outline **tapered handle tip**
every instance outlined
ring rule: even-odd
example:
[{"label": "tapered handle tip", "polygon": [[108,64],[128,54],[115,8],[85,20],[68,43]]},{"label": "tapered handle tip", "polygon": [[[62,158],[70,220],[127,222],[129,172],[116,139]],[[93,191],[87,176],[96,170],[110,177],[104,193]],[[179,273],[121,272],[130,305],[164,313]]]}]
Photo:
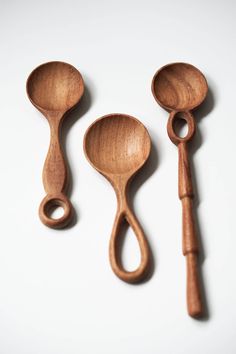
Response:
[{"label": "tapered handle tip", "polygon": [[198,271],[197,258],[197,254],[195,253],[190,253],[186,255],[187,267],[187,300],[188,312],[191,317],[201,317],[203,314],[203,305],[201,293],[201,289]]}]

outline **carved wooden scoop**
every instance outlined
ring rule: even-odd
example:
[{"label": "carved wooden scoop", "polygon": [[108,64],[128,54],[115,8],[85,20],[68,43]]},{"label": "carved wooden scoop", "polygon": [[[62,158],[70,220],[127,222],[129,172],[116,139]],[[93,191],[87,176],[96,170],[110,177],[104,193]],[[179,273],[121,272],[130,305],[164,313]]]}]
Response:
[{"label": "carved wooden scoop", "polygon": [[[84,84],[81,74],[72,66],[66,63],[60,62],[50,62],[41,65],[34,70],[28,78],[26,87],[28,96],[33,105],[46,117],[49,123],[51,132],[51,138],[50,145],[43,171],[43,182],[45,191],[47,195],[42,201],[39,210],[39,215],[42,222],[49,227],[58,228],[64,227],[70,222],[73,215],[72,206],[65,193],[67,187],[68,177],[67,167],[60,144],[60,133],[62,122],[65,117],[66,113],[77,105],[84,92]],[[57,219],[53,219],[50,215],[50,211],[54,208],[60,206],[64,208],[64,215]]]},{"label": "carved wooden scoop", "polygon": [[[184,63],[174,63],[162,67],[155,75],[152,82],[152,92],[157,102],[170,113],[167,128],[168,134],[173,143],[178,146],[179,158],[179,197],[182,202],[183,216],[182,215],[183,227],[183,253],[186,257],[187,263],[187,302],[189,315],[196,317],[201,315],[203,311],[203,307],[200,289],[199,278],[197,264],[198,244],[194,224],[192,208],[192,200],[194,196],[191,179],[190,167],[188,159],[187,144],[192,138],[195,132],[195,122],[191,111],[202,103],[206,96],[208,89],[207,81],[201,72],[192,65]],[[179,137],[175,131],[175,124],[180,118],[185,120],[188,126],[188,134],[183,138]]]},{"label": "carved wooden scoop", "polygon": [[[110,242],[109,253],[111,266],[115,274],[124,281],[132,283],[139,282],[147,275],[149,266],[149,249],[147,241],[138,221],[130,208],[128,200],[128,185],[132,178],[136,173],[144,164],[150,155],[151,143],[149,135],[145,127],[136,119],[130,116],[121,114],[112,114],[103,117],[95,121],[87,130],[84,139],[84,151],[88,160],[94,168],[107,178],[114,188],[116,193],[118,205]],[[141,254],[141,262],[137,270],[131,272],[124,270],[119,252],[119,232],[121,225],[125,219],[133,229],[139,243]]]}]

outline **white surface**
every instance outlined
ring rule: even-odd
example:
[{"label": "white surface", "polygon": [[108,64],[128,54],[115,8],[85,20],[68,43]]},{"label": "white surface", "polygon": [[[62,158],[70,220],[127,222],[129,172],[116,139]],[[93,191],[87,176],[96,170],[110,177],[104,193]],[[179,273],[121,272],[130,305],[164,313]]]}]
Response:
[{"label": "white surface", "polygon": [[[236,62],[235,40],[236,28],[235,15],[236,5],[235,1],[157,1],[72,1],[8,1],[0,3],[0,33],[1,137],[0,141],[1,163],[0,304],[0,354],[145,354],[181,354],[194,353],[234,354],[236,350],[235,328],[236,324],[236,270],[235,187],[236,173],[234,152],[236,148],[235,136]],[[97,117],[114,112],[127,113],[140,119],[148,129],[153,140],[154,152],[149,166],[134,183],[134,208],[151,244],[155,262],[154,274],[148,282],[137,286],[127,285],[115,277],[110,268],[108,258],[108,243],[116,207],[115,195],[107,181],[88,165],[83,152],[82,143],[85,130]],[[209,315],[204,321],[197,321],[187,317],[185,301],[185,260],[181,253],[181,206],[177,196],[177,149],[169,140],[166,133],[167,113],[156,104],[150,90],[151,80],[156,70],[163,65],[175,61],[190,62],[204,72],[208,80],[211,91],[207,102],[198,112],[198,136],[195,144],[193,160],[199,200],[197,211],[204,251],[202,270]],[[78,216],[77,222],[72,228],[62,231],[53,231],[42,225],[38,217],[38,206],[44,194],[41,178],[41,173],[49,141],[49,129],[46,121],[28,101],[25,91],[25,82],[29,73],[39,64],[53,60],[61,60],[71,63],[80,70],[85,80],[87,91],[78,119],[69,127],[66,136],[66,150],[73,178],[71,199]],[[128,268],[138,263],[136,243],[126,242],[124,259]]]}]

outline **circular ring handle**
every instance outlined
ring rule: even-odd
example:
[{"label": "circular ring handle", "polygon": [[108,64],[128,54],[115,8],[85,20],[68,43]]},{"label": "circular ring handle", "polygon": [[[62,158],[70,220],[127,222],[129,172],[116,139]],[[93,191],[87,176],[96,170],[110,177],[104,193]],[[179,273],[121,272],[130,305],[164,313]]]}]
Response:
[{"label": "circular ring handle", "polygon": [[[67,226],[71,221],[73,216],[73,208],[71,203],[67,197],[64,194],[60,193],[61,194],[53,195],[48,194],[50,195],[45,196],[40,205],[39,210],[39,216],[42,222],[47,226],[53,228],[63,228]],[[64,215],[57,219],[53,219],[50,215],[50,211],[56,207],[62,207],[64,210]]]},{"label": "circular ring handle", "polygon": [[[186,142],[190,140],[193,136],[195,132],[196,128],[196,126],[194,118],[190,111],[181,111],[183,112],[177,111],[172,111],[170,114],[168,121],[167,128],[168,135],[172,142],[176,145],[177,145],[182,142]],[[174,124],[177,119],[182,119],[186,121],[188,128],[188,132],[186,136],[182,138],[177,135],[174,128]]]}]

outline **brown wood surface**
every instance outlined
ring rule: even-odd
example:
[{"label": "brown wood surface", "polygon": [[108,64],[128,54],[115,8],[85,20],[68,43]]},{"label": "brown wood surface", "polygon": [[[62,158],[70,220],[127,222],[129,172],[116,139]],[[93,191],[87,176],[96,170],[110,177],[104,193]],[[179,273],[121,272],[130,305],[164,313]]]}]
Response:
[{"label": "brown wood surface", "polygon": [[[130,116],[122,114],[110,114],[95,121],[88,129],[84,138],[84,151],[88,160],[94,168],[107,178],[114,188],[117,198],[117,211],[111,236],[109,249],[110,263],[115,274],[124,281],[131,283],[139,282],[148,274],[150,259],[149,247],[146,238],[138,221],[130,207],[128,200],[128,187],[131,180],[135,174],[144,164],[150,155],[151,143],[149,135],[145,127],[136,119]],[[121,226],[125,219],[132,228],[139,243],[141,255],[141,262],[138,268],[134,271],[126,271],[122,264],[119,246]]]},{"label": "brown wood surface", "polygon": [[[179,197],[182,203],[183,253],[186,257],[187,269],[187,302],[188,312],[190,316],[197,317],[203,315],[203,304],[201,295],[197,261],[198,249],[198,243],[194,221],[192,203],[194,195],[193,191],[187,146],[194,134],[196,129],[195,122],[191,111],[200,105],[206,97],[208,89],[206,80],[202,73],[192,65],[184,63],[174,63],[162,67],[155,75],[152,82],[152,91],[156,100],[162,107],[171,112],[168,120],[167,129],[168,134],[173,143],[178,146],[179,158]],[[175,123],[180,118],[185,120],[188,126],[188,132],[186,136],[182,138],[175,132]]]},{"label": "brown wood surface", "polygon": [[[29,76],[26,87],[28,96],[33,105],[47,118],[50,128],[51,133],[50,144],[43,171],[43,182],[46,195],[40,204],[39,215],[42,222],[49,227],[58,228],[63,228],[71,221],[73,214],[72,206],[68,198],[65,194],[68,183],[68,172],[60,141],[60,135],[62,122],[68,112],[77,105],[84,92],[84,85],[82,77],[78,70],[69,64],[57,61],[43,64],[36,68]],[[59,206],[63,207],[64,211],[64,215],[57,219],[53,219],[50,214],[51,209]]]}]

